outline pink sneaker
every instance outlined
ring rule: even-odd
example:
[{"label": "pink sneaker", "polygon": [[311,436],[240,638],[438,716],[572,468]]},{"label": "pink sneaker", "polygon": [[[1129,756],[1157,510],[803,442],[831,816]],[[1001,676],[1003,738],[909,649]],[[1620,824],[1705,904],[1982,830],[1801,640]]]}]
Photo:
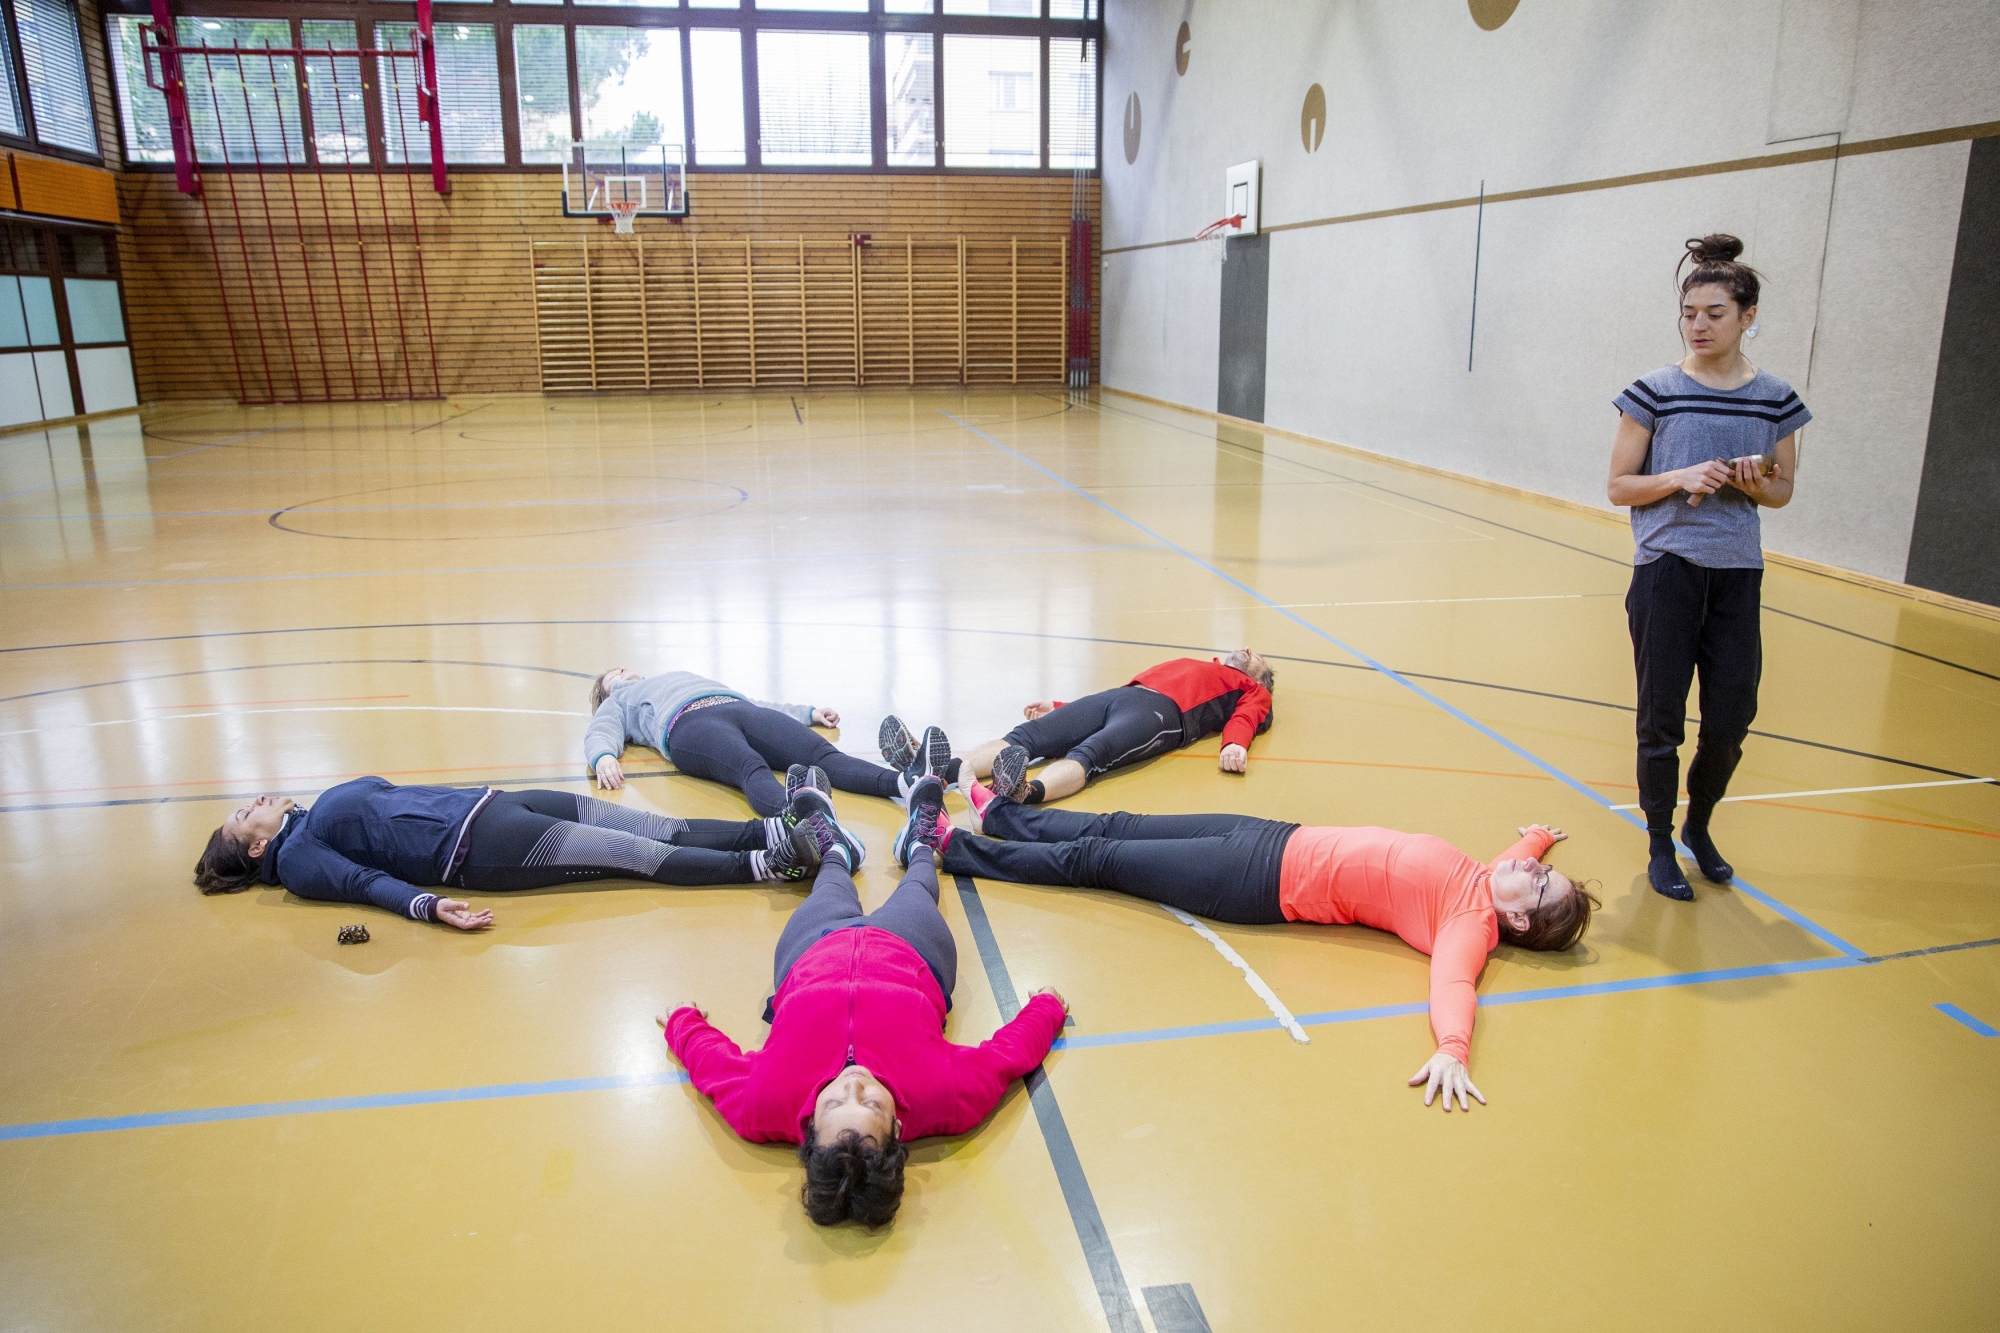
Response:
[{"label": "pink sneaker", "polygon": [[982,820],[987,808],[996,797],[991,788],[984,783],[973,781],[965,786],[964,790],[976,818]]}]

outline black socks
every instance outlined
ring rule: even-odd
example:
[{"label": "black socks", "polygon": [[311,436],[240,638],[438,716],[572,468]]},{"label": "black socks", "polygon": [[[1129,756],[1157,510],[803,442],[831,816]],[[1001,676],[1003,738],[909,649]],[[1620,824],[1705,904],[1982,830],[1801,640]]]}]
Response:
[{"label": "black socks", "polygon": [[1713,882],[1726,883],[1733,878],[1733,868],[1722,856],[1713,843],[1705,820],[1698,823],[1691,817],[1682,828],[1682,840],[1693,855],[1703,876]]},{"label": "black socks", "polygon": [[1038,779],[1027,781],[1021,788],[1017,798],[1020,803],[1030,805],[1042,804],[1046,798],[1046,790],[1042,781]]},{"label": "black socks", "polygon": [[1648,831],[1650,839],[1648,877],[1653,890],[1665,897],[1678,901],[1693,901],[1694,893],[1679,865],[1670,832]]}]

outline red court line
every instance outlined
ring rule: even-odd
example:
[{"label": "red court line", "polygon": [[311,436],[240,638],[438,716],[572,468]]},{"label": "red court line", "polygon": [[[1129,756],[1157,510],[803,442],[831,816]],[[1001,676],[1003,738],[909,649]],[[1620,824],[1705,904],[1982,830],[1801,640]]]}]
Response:
[{"label": "red court line", "polygon": [[[1541,773],[1503,771],[1365,761],[1349,761],[1252,755],[1252,763],[1285,763],[1397,770],[1522,779],[1547,782],[1556,780]],[[1165,757],[1176,759],[1206,759],[1213,762],[1216,755],[1197,752],[1176,752]],[[1633,784],[1602,782],[1590,784],[1594,786],[1636,789]]]},{"label": "red court line", "polygon": [[1800,805],[1782,801],[1767,801],[1748,798],[1742,803],[1764,804],[1802,812],[1851,818],[1992,838],[2000,839],[2000,833],[1964,827],[1862,813]]},{"label": "red court line", "polygon": [[271,699],[253,700],[231,700],[161,706],[167,710],[189,709],[210,707],[221,708],[275,704],[288,704],[405,699],[412,697],[406,693],[365,696],[333,696],[314,698]]}]

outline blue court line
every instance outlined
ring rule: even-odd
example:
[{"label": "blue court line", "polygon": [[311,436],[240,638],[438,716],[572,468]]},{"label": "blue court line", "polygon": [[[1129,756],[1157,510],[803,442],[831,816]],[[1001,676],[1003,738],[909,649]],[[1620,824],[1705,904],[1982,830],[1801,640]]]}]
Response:
[{"label": "blue court line", "polygon": [[[1643,831],[1646,823],[1631,812],[1617,810],[1610,800],[1576,778],[1419,685],[1407,677],[1342,640],[1086,490],[974,426],[940,409],[940,414],[1167,547],[1313,635],[1323,639],[1483,735],[1527,763],[1580,794],[1594,804]],[[1739,877],[1731,881],[1732,886],[1842,954],[1858,959],[1867,956],[1864,951]]]},{"label": "blue court line", "polygon": [[644,1074],[517,1083],[211,1107],[121,1116],[50,1121],[0,1126],[0,1141],[58,1137],[149,1128],[357,1110],[507,1099],[689,1083],[689,1075],[677,1069]]},{"label": "blue court line", "polygon": [[[508,573],[699,567],[826,560],[825,552],[816,549],[798,554],[756,557],[501,566],[343,571],[316,573],[162,579],[131,578],[81,582],[0,585],[0,592],[68,590],[75,589],[267,582]],[[904,549],[840,554],[842,560],[1055,554],[1151,549],[1137,543],[1062,547],[1040,547],[969,550],[964,548]]]},{"label": "blue court line", "polygon": [[2000,1036],[2000,1029],[1997,1029],[1965,1011],[1954,1004],[1942,1002],[1933,1007],[1968,1028],[1981,1037],[1989,1038]]},{"label": "blue court line", "polygon": [[[502,1084],[192,1109],[132,1115],[0,1125],[0,1141],[71,1136],[176,1125],[267,1118],[314,1113],[515,1098],[687,1083],[686,1073],[670,1070],[649,1074]],[[1826,958],[1632,978],[1567,987],[1546,987],[1480,996],[1481,1008],[1622,993],[1640,992],[1775,976],[1844,970],[1952,952],[2000,946],[1998,937],[1857,958]],[[1104,1048],[1283,1029],[1275,1018],[1262,1018],[1110,1033],[1059,1036],[1052,1050]],[[975,889],[971,898],[960,892],[970,921],[976,911],[981,924],[973,930],[1003,1015],[1018,1011],[1019,1003]],[[1428,1003],[1417,1001],[1297,1015],[1303,1026],[1321,1026],[1427,1014]],[[1953,1005],[1934,1006],[1986,1036],[2000,1034]]]}]

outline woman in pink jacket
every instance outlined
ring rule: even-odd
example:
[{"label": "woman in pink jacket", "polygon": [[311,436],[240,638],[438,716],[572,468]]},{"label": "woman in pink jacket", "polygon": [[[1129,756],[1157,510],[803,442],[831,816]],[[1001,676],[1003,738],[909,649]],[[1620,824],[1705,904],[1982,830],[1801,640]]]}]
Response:
[{"label": "woman in pink jacket", "polygon": [[956,943],[938,908],[938,877],[929,848],[914,849],[906,876],[882,907],[864,914],[840,840],[822,837],[822,864],[811,895],[791,916],[777,944],[768,1038],[761,1049],[745,1053],[690,1003],[659,1019],[670,1050],[725,1121],[746,1140],[797,1143],[806,1174],[801,1196],[808,1215],[822,1226],[851,1220],[875,1228],[891,1222],[901,1201],[908,1140],[970,1132],[992,1112],[1011,1082],[1039,1065],[1063,1026],[1067,1005],[1053,989],[1037,990],[1016,1017],[978,1047],[952,1044],[942,1033],[956,974]]}]

